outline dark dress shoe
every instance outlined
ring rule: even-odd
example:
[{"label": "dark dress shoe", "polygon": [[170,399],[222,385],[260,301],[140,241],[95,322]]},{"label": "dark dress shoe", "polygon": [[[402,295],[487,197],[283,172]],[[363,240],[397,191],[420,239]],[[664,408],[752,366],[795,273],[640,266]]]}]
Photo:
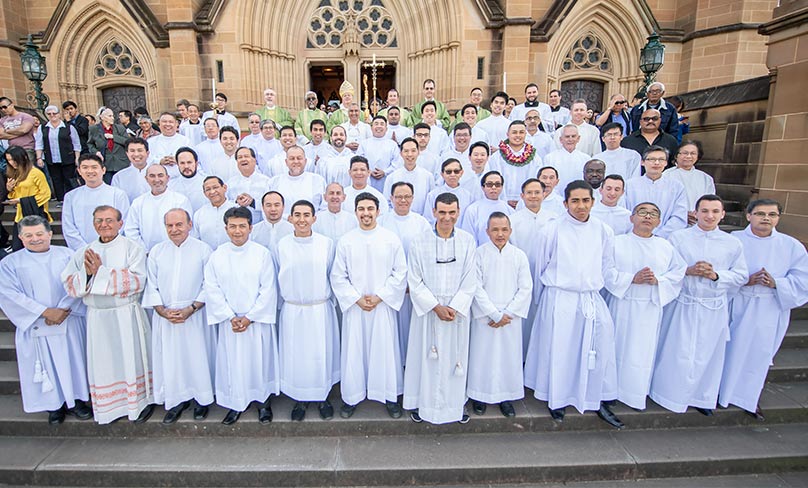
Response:
[{"label": "dark dress shoe", "polygon": [[273,419],[273,413],[271,407],[270,401],[268,400],[262,404],[258,409],[258,419],[261,424],[266,424],[270,423]]},{"label": "dark dress shoe", "polygon": [[209,411],[209,407],[207,406],[198,405],[194,408],[193,417],[194,415],[194,420],[204,420],[207,416]]},{"label": "dark dress shoe", "polygon": [[67,410],[67,414],[68,413],[75,416],[80,420],[88,420],[93,418],[93,412],[91,408],[84,402],[80,400],[76,400],[75,405],[72,409]]},{"label": "dark dress shoe", "polygon": [[168,410],[162,422],[163,424],[167,425],[175,423],[180,417],[183,411],[190,406],[190,402],[185,401],[175,406]]},{"label": "dark dress shoe", "polygon": [[698,407],[694,407],[698,412],[705,416],[710,417],[714,415],[713,409],[702,408]]},{"label": "dark dress shoe", "polygon": [[510,418],[515,417],[515,410],[511,402],[506,401],[500,403],[500,408],[501,412],[505,417]]},{"label": "dark dress shoe", "polygon": [[487,404],[484,403],[476,400],[472,400],[472,408],[475,414],[477,415],[481,415],[485,414],[487,408]]},{"label": "dark dress shoe", "polygon": [[54,411],[49,411],[48,423],[51,425],[57,425],[63,423],[66,415],[64,406]]},{"label": "dark dress shoe", "polygon": [[222,424],[227,425],[231,425],[237,422],[242,412],[235,410],[231,409],[222,421]]},{"label": "dark dress shoe", "polygon": [[149,420],[153,413],[155,408],[155,404],[150,404],[143,409],[137,419],[132,422],[135,424],[142,424]]},{"label": "dark dress shoe", "polygon": [[756,420],[761,422],[765,421],[765,418],[760,407],[758,406],[754,412],[749,411],[745,411],[746,414],[750,416]]},{"label": "dark dress shoe", "polygon": [[386,408],[389,416],[394,419],[397,419],[401,417],[403,413],[401,406],[396,402],[386,401]]},{"label": "dark dress shoe", "polygon": [[327,400],[319,403],[318,408],[321,419],[325,420],[329,420],[333,418],[334,409],[331,403]]},{"label": "dark dress shoe", "polygon": [[597,413],[598,417],[610,425],[617,429],[621,429],[624,427],[624,423],[610,410],[608,406],[602,403]]},{"label": "dark dress shoe", "polygon": [[458,423],[463,424],[467,424],[470,420],[470,418],[468,414],[464,413],[463,414],[461,418],[458,422]]},{"label": "dark dress shoe", "polygon": [[565,407],[561,407],[563,408],[555,409],[549,409],[551,417],[553,420],[560,423],[563,422],[565,414]]},{"label": "dark dress shoe", "polygon": [[305,417],[307,405],[305,402],[296,402],[291,412],[291,421],[303,421]]},{"label": "dark dress shoe", "polygon": [[349,418],[354,414],[356,407],[356,405],[348,405],[347,403],[343,403],[340,410],[340,416],[345,419]]},{"label": "dark dress shoe", "polygon": [[415,410],[410,413],[411,420],[416,423],[420,423],[424,421],[423,420],[420,416],[418,412],[418,410]]}]

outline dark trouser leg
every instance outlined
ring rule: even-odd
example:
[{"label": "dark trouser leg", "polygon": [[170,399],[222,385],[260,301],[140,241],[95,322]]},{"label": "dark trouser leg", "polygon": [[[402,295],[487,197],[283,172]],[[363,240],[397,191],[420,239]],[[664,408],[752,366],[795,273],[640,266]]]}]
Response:
[{"label": "dark trouser leg", "polygon": [[12,228],[12,247],[13,251],[17,251],[23,248],[22,242],[19,237],[18,228],[16,221]]},{"label": "dark trouser leg", "polygon": [[65,183],[62,171],[61,164],[57,164],[47,163],[48,168],[52,179],[53,185],[53,192],[52,197],[58,200],[62,201],[65,193]]},{"label": "dark trouser leg", "polygon": [[[73,189],[77,187],[77,176],[76,167],[75,163],[64,164],[64,162],[61,166],[62,174],[65,184],[64,192],[66,193]],[[58,200],[63,200],[63,196]]]}]

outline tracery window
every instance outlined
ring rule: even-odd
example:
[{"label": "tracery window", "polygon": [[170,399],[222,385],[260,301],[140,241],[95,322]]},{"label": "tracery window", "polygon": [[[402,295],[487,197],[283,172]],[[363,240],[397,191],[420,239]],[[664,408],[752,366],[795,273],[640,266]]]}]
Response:
[{"label": "tracery window", "polygon": [[593,33],[588,33],[576,41],[573,45],[562,63],[562,71],[585,70],[595,70],[607,72],[612,72],[612,63],[608,53],[600,40]]},{"label": "tracery window", "polygon": [[96,64],[94,68],[94,74],[96,78],[102,78],[107,76],[130,75],[138,77],[144,77],[143,69],[138,59],[127,46],[117,40],[113,39],[108,42],[101,50],[97,58]]},{"label": "tracery window", "polygon": [[307,27],[308,31],[307,48],[338,48],[349,42],[358,42],[364,47],[370,48],[377,47],[397,47],[396,31],[391,14],[384,6],[381,0],[326,0],[322,0],[319,6],[313,13]]}]

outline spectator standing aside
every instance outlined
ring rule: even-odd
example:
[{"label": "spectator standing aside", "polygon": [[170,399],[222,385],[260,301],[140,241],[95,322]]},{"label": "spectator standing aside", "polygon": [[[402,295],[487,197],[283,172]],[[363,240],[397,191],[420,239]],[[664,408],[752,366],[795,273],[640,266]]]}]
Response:
[{"label": "spectator standing aside", "polygon": [[632,108],[630,113],[633,132],[643,127],[640,123],[641,117],[645,117],[645,112],[650,109],[656,109],[659,113],[661,119],[659,129],[675,138],[678,133],[678,114],[674,106],[666,102],[663,96],[665,93],[665,86],[660,82],[654,82],[648,87],[647,94],[647,99]]},{"label": "spectator standing aside", "polygon": [[621,141],[620,146],[633,150],[642,155],[650,146],[660,146],[665,148],[669,154],[668,167],[672,164],[673,157],[676,153],[679,145],[675,137],[660,130],[661,116],[659,111],[654,109],[649,109],[642,113],[642,117],[639,119],[640,127],[627,137]]},{"label": "spectator standing aside", "polygon": [[688,225],[694,225],[696,220],[695,211],[695,202],[702,196],[706,194],[715,194],[715,186],[713,178],[705,172],[695,168],[695,164],[702,158],[703,154],[700,142],[694,141],[686,141],[678,147],[675,158],[676,167],[666,169],[663,173],[663,178],[669,178],[680,182],[684,186],[688,202]]},{"label": "spectator standing aside", "polygon": [[620,94],[615,94],[610,97],[608,109],[595,118],[595,124],[602,132],[602,128],[608,124],[615,123],[621,127],[621,133],[623,137],[627,136],[632,132],[631,119],[627,107],[627,101],[624,95]]},{"label": "spectator standing aside", "polygon": [[[7,164],[6,175],[6,188],[9,198],[2,203],[16,206],[15,223],[20,221],[24,217],[30,215],[40,215],[49,221],[53,221],[48,212],[48,203],[51,197],[51,192],[43,172],[33,166],[26,150],[18,146],[10,146],[4,155]],[[17,251],[22,249],[23,245],[19,238],[17,225],[12,228],[12,250]]]},{"label": "spectator standing aside", "polygon": [[100,123],[90,126],[88,140],[88,150],[90,154],[95,154],[103,160],[106,171],[104,175],[104,180],[107,184],[111,183],[114,174],[130,165],[126,153],[125,145],[130,138],[124,126],[114,122],[114,112],[108,108],[104,108],[100,114]]},{"label": "spectator standing aside", "polygon": [[68,100],[62,103],[62,108],[64,111],[64,119],[66,123],[75,127],[81,143],[81,154],[89,152],[88,146],[89,128],[90,123],[86,117],[80,113],[75,102],[70,100]]},{"label": "spectator standing aside", "polygon": [[42,137],[38,139],[35,146],[37,166],[38,168],[43,162],[47,172],[50,176],[53,184],[53,196],[59,202],[63,201],[65,194],[76,186],[76,169],[81,147],[77,131],[72,125],[66,125],[62,119],[56,106],[50,104],[44,111],[49,120],[47,124],[41,126]]},{"label": "spectator standing aside", "polygon": [[23,148],[28,154],[29,159],[34,165],[37,160],[35,150],[35,138],[34,117],[24,112],[17,110],[12,100],[7,97],[0,97],[0,140],[7,141],[8,147],[17,146]]}]

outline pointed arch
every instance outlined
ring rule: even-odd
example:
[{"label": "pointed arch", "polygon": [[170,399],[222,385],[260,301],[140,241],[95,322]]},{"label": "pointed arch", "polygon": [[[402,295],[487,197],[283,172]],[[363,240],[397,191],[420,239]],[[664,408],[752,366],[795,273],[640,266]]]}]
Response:
[{"label": "pointed arch", "polygon": [[[65,19],[65,25],[77,26],[72,29],[65,29],[54,38],[57,78],[59,82],[59,94],[61,100],[73,99],[82,107],[97,107],[101,102],[99,89],[106,87],[123,84],[141,86],[146,90],[149,111],[157,111],[157,95],[156,68],[154,62],[156,56],[155,51],[136,25],[124,13],[114,11],[96,2],[93,2],[84,8],[69,12]],[[127,46],[139,61],[142,69],[142,76],[127,75],[123,76],[113,76],[95,79],[94,72],[97,57],[104,47],[112,40],[116,40]]]}]

